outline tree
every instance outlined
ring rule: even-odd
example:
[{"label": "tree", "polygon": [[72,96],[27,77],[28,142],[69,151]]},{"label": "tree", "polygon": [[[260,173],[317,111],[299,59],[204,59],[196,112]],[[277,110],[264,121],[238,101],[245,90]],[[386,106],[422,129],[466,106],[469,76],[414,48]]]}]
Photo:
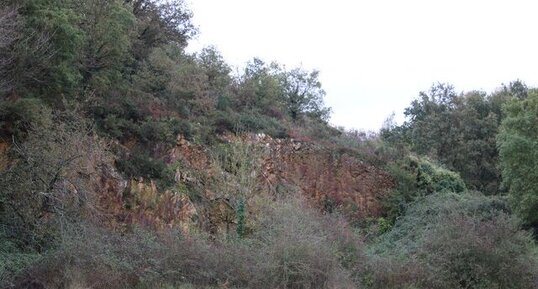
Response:
[{"label": "tree", "polygon": [[231,84],[232,80],[230,76],[231,69],[227,63],[225,62],[223,57],[215,47],[210,46],[205,48],[197,55],[196,60],[198,64],[206,76],[210,92],[212,98],[217,98],[226,94]]},{"label": "tree", "polygon": [[394,146],[408,145],[413,152],[424,154],[443,163],[449,169],[459,172],[469,188],[479,190],[489,194],[498,193],[501,179],[500,172],[497,167],[498,159],[498,153],[495,139],[502,116],[501,107],[513,95],[505,90],[488,96],[485,92],[475,91],[457,94],[452,86],[447,84],[436,84],[427,92],[421,92],[419,98],[413,101],[405,111],[408,120],[402,125],[382,129],[382,136],[384,140]]},{"label": "tree", "polygon": [[319,71],[314,70],[310,72],[306,71],[301,68],[296,68],[288,72],[284,72],[283,79],[284,96],[289,114],[293,120],[298,120],[301,116],[306,115],[326,122],[330,116],[330,108],[324,107],[323,97],[325,96],[325,92],[322,88],[319,79]]},{"label": "tree", "polygon": [[134,39],[134,56],[136,60],[143,60],[151,52],[153,48],[173,43],[182,48],[186,47],[187,41],[196,35],[197,31],[191,21],[192,14],[186,7],[184,0],[167,0],[163,1],[157,0],[124,0],[124,2],[132,7],[132,10],[137,19],[137,32]]},{"label": "tree", "polygon": [[21,36],[13,43],[14,63],[9,72],[13,78],[12,94],[19,94],[23,96],[39,97],[47,100],[51,103],[59,104],[63,97],[69,98],[73,96],[79,88],[80,82],[82,78],[79,69],[85,35],[78,25],[79,17],[75,9],[76,5],[75,0],[24,0],[20,1],[6,0],[10,5],[16,5],[21,22],[20,29]]},{"label": "tree", "polygon": [[445,158],[454,147],[459,138],[454,136],[454,128],[459,126],[459,119],[452,113],[459,106],[461,101],[454,89],[450,84],[437,83],[439,84],[432,86],[428,92],[421,92],[418,99],[414,100],[409,107],[405,109],[405,115],[409,120],[405,125],[409,127],[410,138],[413,150],[421,154],[428,154],[431,156]]},{"label": "tree", "polygon": [[285,109],[281,80],[282,69],[280,65],[274,62],[269,64],[257,58],[248,62],[242,75],[237,78],[235,82],[235,95],[234,99],[237,106],[250,111],[254,110],[263,114],[274,116],[278,116],[282,115]]},{"label": "tree", "polygon": [[86,0],[80,2],[78,9],[80,15],[80,26],[85,33],[84,54],[82,58],[80,67],[81,73],[84,78],[83,82],[86,87],[98,92],[101,95],[110,91],[112,86],[117,86],[122,80],[125,67],[131,64],[132,60],[131,52],[132,46],[132,36],[134,32],[132,27],[136,24],[136,19],[128,7],[119,0]]},{"label": "tree", "polygon": [[521,216],[525,220],[527,225],[538,228],[538,91],[533,90],[528,92],[528,97],[524,99],[512,99],[505,107],[506,118],[503,121],[497,139],[500,157],[500,163],[504,184],[509,190],[509,194],[515,209]]},{"label": "tree", "polygon": [[41,107],[42,123],[38,126],[32,126],[28,131],[25,139],[14,139],[10,151],[11,165],[0,173],[0,228],[9,232],[8,237],[14,239],[22,248],[26,247],[41,250],[49,246],[58,228],[59,221],[76,220],[81,216],[94,217],[97,200],[94,192],[99,166],[111,162],[101,143],[97,142],[87,124],[73,113],[52,114],[49,109]]}]

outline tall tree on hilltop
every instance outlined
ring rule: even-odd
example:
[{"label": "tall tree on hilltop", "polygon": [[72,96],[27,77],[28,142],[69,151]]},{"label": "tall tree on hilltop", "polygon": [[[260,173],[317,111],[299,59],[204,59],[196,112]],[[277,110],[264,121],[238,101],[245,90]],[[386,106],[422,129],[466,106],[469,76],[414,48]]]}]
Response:
[{"label": "tall tree on hilltop", "polygon": [[237,88],[236,99],[238,105],[250,110],[255,109],[260,111],[265,114],[277,114],[284,110],[285,105],[282,98],[283,92],[280,77],[282,73],[282,68],[276,63],[267,64],[260,59],[256,58],[248,62],[244,72],[238,79],[236,84]]},{"label": "tall tree on hilltop", "polygon": [[18,37],[12,47],[14,60],[12,67],[9,72],[13,79],[12,89],[23,96],[41,97],[52,103],[58,103],[62,97],[68,98],[76,92],[82,79],[79,70],[79,64],[82,56],[81,51],[84,43],[85,35],[78,25],[79,17],[75,10],[76,4],[74,0],[24,0],[20,1],[4,0],[5,4],[17,8],[21,23],[19,30],[23,37]]},{"label": "tall tree on hilltop", "polygon": [[538,228],[538,116],[538,91],[530,90],[526,99],[514,99],[505,106],[506,117],[503,121],[497,138],[500,156],[500,166],[502,170],[503,180],[505,185],[509,190],[510,197],[516,210],[525,221],[527,225]]},{"label": "tall tree on hilltop", "polygon": [[447,84],[436,84],[427,92],[421,92],[419,98],[413,101],[405,111],[408,120],[401,126],[393,126],[382,129],[382,137],[388,142],[394,145],[407,144],[413,152],[425,154],[441,162],[450,169],[459,172],[469,188],[479,190],[489,194],[496,194],[500,189],[501,176],[498,166],[498,153],[495,139],[502,117],[501,106],[510,99],[526,93],[524,84],[514,82],[507,87],[490,95],[479,91],[473,91],[463,94],[457,94],[452,86]]},{"label": "tall tree on hilltop", "polygon": [[187,8],[184,0],[124,0],[125,3],[132,6],[133,13],[138,20],[134,49],[134,53],[135,59],[140,60],[145,58],[151,51],[151,49],[166,44],[173,43],[182,48],[186,47],[187,43],[192,37],[196,35],[197,31],[191,21],[192,14]]},{"label": "tall tree on hilltop", "polygon": [[310,72],[304,70],[300,68],[296,68],[288,72],[285,72],[283,81],[284,93],[288,111],[293,120],[298,120],[301,116],[306,115],[326,122],[330,116],[330,108],[324,106],[323,98],[326,93],[322,88],[319,79],[319,71],[314,70]]}]

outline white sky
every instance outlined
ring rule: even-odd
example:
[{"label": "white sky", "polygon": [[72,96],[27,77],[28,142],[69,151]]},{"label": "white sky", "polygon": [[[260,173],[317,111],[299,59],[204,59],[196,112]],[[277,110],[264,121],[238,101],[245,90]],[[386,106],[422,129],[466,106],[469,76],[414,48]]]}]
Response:
[{"label": "white sky", "polygon": [[519,78],[532,87],[538,86],[538,1],[507,0],[503,1],[461,0],[444,1],[432,0],[355,0],[190,0],[190,7],[194,14],[194,22],[200,30],[199,38],[192,41],[188,49],[194,52],[207,45],[214,45],[231,65],[241,66],[254,57],[259,57],[268,62],[274,60],[290,68],[301,65],[307,69],[321,70],[320,78],[327,94],[325,101],[333,110],[331,123],[349,128],[378,130],[384,119],[395,111],[399,121],[403,120],[403,110],[421,91],[426,90],[435,82],[450,82],[459,91],[478,89],[490,92],[502,84]]}]

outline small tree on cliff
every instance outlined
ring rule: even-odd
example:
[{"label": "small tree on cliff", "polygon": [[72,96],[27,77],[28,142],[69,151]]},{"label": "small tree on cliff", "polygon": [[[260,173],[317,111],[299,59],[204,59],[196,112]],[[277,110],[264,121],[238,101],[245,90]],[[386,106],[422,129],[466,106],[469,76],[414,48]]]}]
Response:
[{"label": "small tree on cliff", "polygon": [[294,121],[299,119],[303,114],[323,121],[327,121],[330,115],[331,109],[324,106],[323,98],[326,93],[322,88],[319,79],[319,71],[314,70],[310,72],[304,70],[300,68],[296,68],[288,72],[284,72],[283,76],[284,97],[286,101],[288,112]]},{"label": "small tree on cliff", "polygon": [[96,211],[96,201],[94,193],[96,178],[101,164],[111,161],[101,145],[97,142],[87,124],[81,121],[73,114],[52,115],[48,110],[42,111],[44,122],[41,126],[31,128],[26,139],[22,141],[15,139],[9,152],[12,161],[4,171],[0,173],[0,229],[6,229],[10,232],[10,236],[18,242],[21,248],[27,247],[39,250],[49,245],[60,227],[56,225],[69,221],[78,220],[82,217],[93,217]]}]

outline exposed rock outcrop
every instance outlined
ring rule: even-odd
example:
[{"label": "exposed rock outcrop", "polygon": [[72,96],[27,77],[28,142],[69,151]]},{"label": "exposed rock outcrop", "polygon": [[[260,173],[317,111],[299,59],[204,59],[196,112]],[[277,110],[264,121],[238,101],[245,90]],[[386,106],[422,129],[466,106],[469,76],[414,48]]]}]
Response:
[{"label": "exposed rock outcrop", "polygon": [[291,140],[275,140],[265,136],[258,141],[271,148],[271,153],[264,161],[264,181],[268,189],[274,192],[278,192],[279,188],[291,185],[298,188],[317,206],[321,209],[328,211],[338,210],[343,212],[349,217],[355,219],[378,216],[383,212],[380,200],[394,184],[394,180],[385,172],[363,162],[355,156],[312,143],[302,142]]},{"label": "exposed rock outcrop", "polygon": [[[259,195],[266,193],[272,196],[296,191],[304,195],[313,205],[326,212],[337,211],[344,213],[350,220],[360,220],[364,218],[380,216],[383,212],[380,199],[394,184],[393,179],[385,172],[363,162],[354,155],[312,142],[274,139],[263,134],[250,134],[240,138],[235,136],[223,136],[221,140],[229,142],[241,141],[250,143],[264,148],[261,172],[257,174]],[[171,191],[159,192],[154,182],[150,180],[136,179],[125,181],[114,170],[108,169],[103,170],[99,187],[101,202],[108,212],[116,216],[116,222],[124,224],[141,224],[157,228],[175,227],[187,232],[194,227],[203,229],[215,234],[227,234],[235,229],[235,208],[226,196],[213,191],[212,182],[226,174],[221,171],[204,148],[191,143],[180,136],[175,147],[171,149],[165,160],[168,164],[181,163],[175,172],[175,181],[180,185],[194,185],[200,187],[198,199],[193,202],[185,192],[177,192]]]}]

